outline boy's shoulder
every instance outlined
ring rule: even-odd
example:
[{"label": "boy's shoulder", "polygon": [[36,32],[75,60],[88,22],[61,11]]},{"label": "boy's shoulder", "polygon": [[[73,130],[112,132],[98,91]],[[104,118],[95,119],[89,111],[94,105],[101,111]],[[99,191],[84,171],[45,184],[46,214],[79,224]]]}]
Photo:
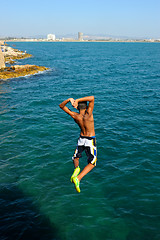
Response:
[{"label": "boy's shoulder", "polygon": [[80,114],[76,112],[73,112],[72,110],[72,118],[77,119],[79,118]]}]

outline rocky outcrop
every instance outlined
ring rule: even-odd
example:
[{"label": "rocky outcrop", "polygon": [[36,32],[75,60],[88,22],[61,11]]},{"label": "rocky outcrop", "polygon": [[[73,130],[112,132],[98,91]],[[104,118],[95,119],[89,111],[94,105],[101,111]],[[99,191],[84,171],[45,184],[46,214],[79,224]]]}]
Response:
[{"label": "rocky outcrop", "polygon": [[7,63],[12,64],[17,60],[27,58],[32,57],[32,55],[25,52],[21,51],[17,49],[15,49],[6,45],[3,45],[2,47],[4,55],[5,61]]},{"label": "rocky outcrop", "polygon": [[2,44],[4,43],[0,42],[0,69],[5,67],[5,63],[4,54],[2,52],[1,48],[1,44]]},{"label": "rocky outcrop", "polygon": [[5,54],[5,62],[10,64],[14,64],[16,60],[27,58],[32,57],[32,55],[27,53],[25,53],[23,54],[11,55]]},{"label": "rocky outcrop", "polygon": [[9,65],[14,63],[15,61],[16,60],[32,57],[32,55],[27,53],[10,47],[6,45],[2,44],[2,48],[3,52],[2,54],[1,47],[1,42],[0,45],[0,80],[6,80],[11,78],[15,78],[28,75],[33,75],[33,74],[47,70],[48,68],[42,66],[30,65],[12,65],[8,67],[5,67],[5,62]]},{"label": "rocky outcrop", "polygon": [[28,75],[32,75],[39,72],[47,70],[48,68],[42,66],[30,65],[15,65],[13,66],[0,69],[0,79],[2,80],[6,80],[11,78],[15,78]]}]

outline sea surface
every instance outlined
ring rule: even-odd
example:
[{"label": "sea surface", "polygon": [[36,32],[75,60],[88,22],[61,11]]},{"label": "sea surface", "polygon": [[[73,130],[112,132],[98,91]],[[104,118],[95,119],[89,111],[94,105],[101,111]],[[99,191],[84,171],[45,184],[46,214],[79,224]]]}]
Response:
[{"label": "sea surface", "polygon": [[[18,61],[16,64],[34,64],[49,67],[48,71],[38,74],[5,81],[0,83],[0,240],[87,240],[160,240],[160,234],[160,43],[154,43],[63,43],[53,43],[9,43],[10,47],[16,44],[16,48],[31,53],[34,57]],[[58,107],[61,102],[71,97],[75,99],[93,94],[95,98],[94,117],[98,151],[98,159],[97,166],[81,180],[81,193],[77,193],[70,180],[73,170],[72,156],[74,152],[79,134],[79,130],[72,118]],[[81,170],[88,163],[84,152],[80,165]],[[72,106],[68,102],[68,107],[73,110]]]}]

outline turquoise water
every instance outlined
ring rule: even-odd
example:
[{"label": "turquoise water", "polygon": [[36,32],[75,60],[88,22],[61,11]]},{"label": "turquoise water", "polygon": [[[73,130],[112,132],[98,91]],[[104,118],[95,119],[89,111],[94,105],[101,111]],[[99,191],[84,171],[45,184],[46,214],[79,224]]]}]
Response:
[{"label": "turquoise water", "polygon": [[[16,48],[23,50],[33,54],[33,58],[22,60],[16,64],[34,64],[41,65],[51,68],[47,72],[35,75],[9,80],[0,84],[0,239],[24,239],[89,240],[160,240],[160,234],[160,90],[160,44],[144,43],[16,43]],[[79,129],[73,120],[59,108],[58,104],[69,97],[78,98],[87,95],[95,95],[94,118],[98,149],[98,158],[97,167],[82,180],[80,195],[75,191],[74,186],[70,182],[73,166],[71,158],[74,152],[79,134]],[[87,163],[85,153],[79,163],[82,169]]]}]

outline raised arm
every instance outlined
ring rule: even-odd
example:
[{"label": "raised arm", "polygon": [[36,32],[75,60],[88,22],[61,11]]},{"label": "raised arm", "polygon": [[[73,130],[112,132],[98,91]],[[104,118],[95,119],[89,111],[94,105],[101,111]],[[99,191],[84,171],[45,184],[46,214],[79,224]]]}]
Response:
[{"label": "raised arm", "polygon": [[79,102],[88,101],[89,102],[88,109],[89,110],[87,110],[89,114],[92,114],[94,106],[94,96],[86,96],[88,97],[83,97],[75,100],[73,104],[71,104],[75,107],[77,107]]},{"label": "raised arm", "polygon": [[59,107],[73,118],[75,118],[75,114],[77,113],[71,111],[67,106],[66,108],[66,104],[69,102],[71,102],[72,106],[74,102],[74,99],[72,98],[70,98],[64,101],[60,104],[59,103]]}]

